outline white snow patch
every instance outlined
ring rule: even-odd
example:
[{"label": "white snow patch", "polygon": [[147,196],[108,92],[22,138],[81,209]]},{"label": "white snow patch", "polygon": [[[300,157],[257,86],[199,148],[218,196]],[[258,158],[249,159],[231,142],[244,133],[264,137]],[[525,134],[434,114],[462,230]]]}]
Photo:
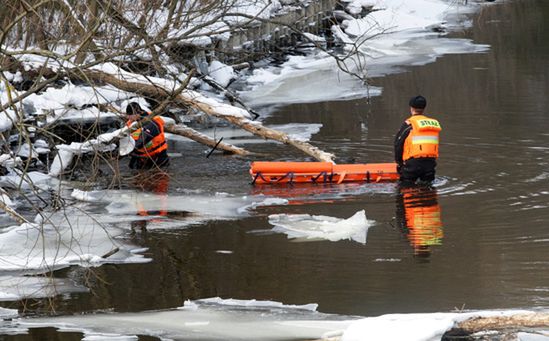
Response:
[{"label": "white snow patch", "polygon": [[219,84],[225,88],[236,76],[233,68],[227,65],[216,60],[213,60],[209,66],[209,75]]},{"label": "white snow patch", "polygon": [[508,316],[516,314],[531,313],[523,311],[480,311],[482,312],[460,313],[438,313],[416,314],[391,314],[367,318],[352,322],[342,336],[341,341],[360,341],[369,340],[390,341],[397,340],[420,341],[429,341],[440,340],[443,334],[457,323],[471,318],[478,317]]}]

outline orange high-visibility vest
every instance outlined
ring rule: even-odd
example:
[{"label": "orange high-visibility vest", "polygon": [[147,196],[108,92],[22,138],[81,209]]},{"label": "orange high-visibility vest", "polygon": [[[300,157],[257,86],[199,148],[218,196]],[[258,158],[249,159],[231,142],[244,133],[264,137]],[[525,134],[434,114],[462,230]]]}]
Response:
[{"label": "orange high-visibility vest", "polygon": [[[134,152],[140,156],[146,156],[151,157],[158,154],[163,151],[167,149],[167,144],[165,139],[164,130],[164,122],[162,118],[158,116],[156,116],[151,119],[158,125],[160,132],[161,133],[157,135],[142,148],[134,150],[136,151]],[[142,132],[142,128],[139,128],[131,133],[133,139],[136,141],[140,138]],[[132,125],[133,121],[129,120],[127,124],[128,128]]]},{"label": "orange high-visibility vest", "polygon": [[429,118],[423,115],[414,115],[405,122],[411,124],[412,128],[404,143],[403,156],[403,160],[405,161],[411,158],[421,158],[425,157],[434,158],[438,158],[439,154],[439,133],[441,129],[440,123],[435,119]]}]

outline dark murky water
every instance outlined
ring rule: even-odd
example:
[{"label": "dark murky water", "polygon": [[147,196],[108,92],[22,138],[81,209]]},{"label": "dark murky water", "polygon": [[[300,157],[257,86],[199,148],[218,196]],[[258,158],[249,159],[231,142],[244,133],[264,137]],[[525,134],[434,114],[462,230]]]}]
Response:
[{"label": "dark murky water", "polygon": [[[549,306],[549,160],[549,132],[546,121],[549,115],[549,2],[542,0],[511,2],[486,8],[475,18],[475,28],[458,35],[491,45],[491,50],[483,54],[446,56],[429,65],[409,68],[407,72],[373,80],[374,85],[383,87],[383,95],[368,103],[364,100],[295,105],[282,108],[267,119],[268,123],[323,123],[323,128],[312,139],[314,144],[337,155],[342,161],[373,162],[392,161],[392,138],[406,115],[408,98],[420,92],[429,99],[428,111],[443,124],[442,145],[435,190],[400,192],[394,184],[330,186],[323,187],[267,188],[274,196],[291,196],[293,205],[258,208],[251,217],[233,221],[212,222],[180,230],[154,231],[134,235],[135,242],[148,248],[154,262],[137,265],[107,265],[93,270],[99,278],[91,277],[92,292],[54,298],[58,313],[65,313],[109,309],[116,311],[136,311],[179,307],[185,300],[217,296],[228,298],[271,300],[292,304],[318,303],[321,312],[369,316],[395,312],[422,312],[449,311],[455,308],[480,309]],[[263,190],[248,184],[248,161],[232,157],[214,156],[206,161],[198,146],[189,151],[187,143],[184,158],[175,159],[171,168],[170,190],[203,188],[207,191],[246,195]],[[253,233],[258,230],[271,229],[266,216],[276,213],[298,213],[319,214],[347,218],[363,208],[376,225],[368,231],[367,243],[318,241],[303,243],[291,241],[283,234]],[[266,159],[303,159],[298,152],[271,143],[247,147],[267,154]],[[30,311],[47,310],[51,302],[38,302],[25,307]],[[80,269],[67,269],[58,275],[80,278],[84,275]],[[324,200],[300,200],[311,195],[310,189],[324,192]],[[347,194],[334,199],[341,189]],[[217,253],[227,249],[234,253]]]}]

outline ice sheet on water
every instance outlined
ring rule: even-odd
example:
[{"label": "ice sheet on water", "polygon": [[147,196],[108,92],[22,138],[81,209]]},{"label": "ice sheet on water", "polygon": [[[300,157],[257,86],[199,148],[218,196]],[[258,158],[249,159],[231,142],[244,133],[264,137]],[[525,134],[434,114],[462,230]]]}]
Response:
[{"label": "ice sheet on water", "polygon": [[37,318],[20,318],[0,325],[0,334],[17,331],[24,333],[30,328],[45,327],[50,326],[69,331],[81,331],[87,336],[110,334],[117,336],[149,335],[165,339],[192,340],[257,340],[316,339],[336,337],[343,341],[362,341],[366,340],[387,341],[399,340],[416,341],[430,341],[439,340],[443,334],[457,323],[475,317],[501,317],[514,315],[536,313],[532,311],[517,310],[497,311],[484,311],[452,313],[391,314],[374,317],[361,318],[356,316],[325,314],[291,305],[286,305],[278,302],[247,300],[225,300],[218,298],[193,301],[186,301],[184,307],[172,310],[135,313],[105,313]]},{"label": "ice sheet on water", "polygon": [[[249,210],[261,206],[282,205],[287,204],[287,200],[278,198],[266,197],[261,195],[255,196],[245,196],[239,197],[221,193],[213,194],[190,193],[182,195],[162,194],[124,190],[83,191],[76,189],[70,194],[74,199],[103,205],[108,212],[115,217],[124,216],[129,219],[137,219],[138,213],[143,211],[152,212],[165,211],[173,214],[177,212],[187,213],[183,219],[177,220],[176,224],[156,224],[148,225],[147,229],[181,227],[210,220],[232,219],[247,215]],[[147,218],[152,219],[153,215]]]},{"label": "ice sheet on water", "polygon": [[[422,65],[434,61],[438,56],[455,53],[473,53],[486,51],[488,46],[475,44],[471,40],[441,37],[438,29],[449,30],[469,25],[469,21],[462,15],[477,10],[480,6],[472,2],[468,5],[449,4],[441,0],[384,0],[367,2],[357,0],[352,7],[357,8],[367,5],[374,5],[376,10],[363,18],[344,20],[341,26],[334,26],[331,31],[350,49],[360,44],[358,55],[347,59],[345,65],[350,72],[364,73],[356,66],[367,65],[368,77],[377,77],[399,71],[401,66]],[[249,79],[252,88],[242,91],[242,96],[251,106],[263,106],[277,104],[312,102],[346,99],[380,95],[381,89],[367,88],[357,79],[342,71],[331,57],[323,52],[308,56],[292,56],[282,66],[255,70]]]},{"label": "ice sheet on water", "polygon": [[340,70],[335,61],[325,54],[321,53],[309,56],[293,56],[281,67],[272,67],[254,70],[248,81],[251,85],[251,89],[241,92],[241,96],[250,106],[262,106],[291,103],[303,103],[334,100],[342,100],[365,97],[381,94],[379,88],[372,87],[366,88],[363,83],[349,74]]},{"label": "ice sheet on water", "polygon": [[[207,303],[196,301],[185,302],[185,308],[171,310],[139,313],[74,315],[75,316],[18,319],[6,327],[25,329],[50,326],[73,331],[79,330],[87,336],[110,333],[118,335],[147,335],[159,337],[163,339],[194,340],[298,340],[317,339],[335,332],[340,333],[350,324],[350,317],[318,313],[307,306],[286,305],[278,302],[247,300],[224,300],[216,298]],[[4,327],[0,326],[0,335]]]},{"label": "ice sheet on water", "polygon": [[18,311],[14,309],[9,309],[0,307],[0,318],[3,319],[14,318],[18,316]]},{"label": "ice sheet on water", "polygon": [[27,298],[38,298],[51,297],[67,293],[86,292],[89,290],[83,286],[78,285],[66,278],[59,278],[48,276],[22,276],[0,275],[0,301],[15,301]]},{"label": "ice sheet on water", "polygon": [[36,222],[22,224],[0,230],[0,271],[9,271],[46,272],[75,265],[86,267],[95,267],[107,263],[141,263],[151,261],[132,251],[142,249],[128,243],[121,238],[128,230],[113,226],[115,218],[87,213],[75,207],[69,207],[65,209],[53,212],[42,212],[42,216],[37,216]]},{"label": "ice sheet on water", "polygon": [[348,219],[337,218],[328,216],[313,216],[306,214],[275,214],[269,216],[269,223],[274,226],[273,231],[287,234],[289,238],[308,239],[322,239],[331,241],[350,240],[365,244],[369,227],[373,225],[372,221],[367,220],[365,211],[361,210]]}]

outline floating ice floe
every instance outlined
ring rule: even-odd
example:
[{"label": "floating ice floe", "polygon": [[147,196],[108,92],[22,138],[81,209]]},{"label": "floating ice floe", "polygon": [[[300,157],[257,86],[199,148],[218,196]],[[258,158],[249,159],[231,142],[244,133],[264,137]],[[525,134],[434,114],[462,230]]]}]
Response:
[{"label": "floating ice floe", "polygon": [[71,266],[94,267],[107,263],[143,263],[151,260],[140,255],[145,249],[129,244],[121,238],[128,230],[114,226],[113,218],[87,213],[72,207],[55,212],[42,212],[35,221],[5,228],[0,231],[0,271],[6,272],[11,271],[15,272],[42,273]]},{"label": "floating ice floe", "polygon": [[313,216],[306,214],[275,214],[269,216],[269,223],[274,226],[273,231],[287,234],[289,238],[310,239],[321,239],[333,241],[345,240],[348,239],[364,244],[366,243],[367,233],[368,229],[374,223],[366,218],[365,211],[361,210],[348,219],[344,219],[327,216]]}]

